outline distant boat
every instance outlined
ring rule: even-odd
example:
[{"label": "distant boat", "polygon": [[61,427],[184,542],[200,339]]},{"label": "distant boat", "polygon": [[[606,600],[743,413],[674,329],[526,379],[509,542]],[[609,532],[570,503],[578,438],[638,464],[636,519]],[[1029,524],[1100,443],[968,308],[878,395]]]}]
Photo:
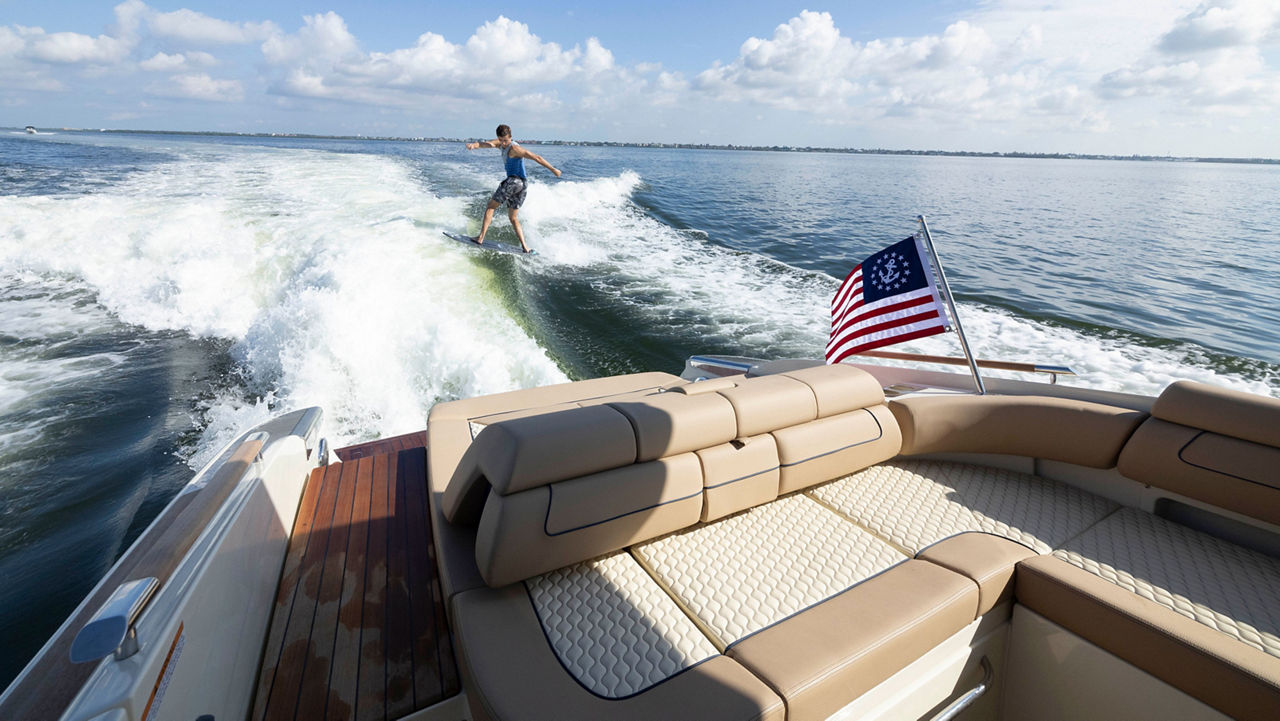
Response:
[{"label": "distant boat", "polygon": [[35,127],[30,125],[29,125],[25,127],[25,132],[29,134],[36,134],[37,132]]}]

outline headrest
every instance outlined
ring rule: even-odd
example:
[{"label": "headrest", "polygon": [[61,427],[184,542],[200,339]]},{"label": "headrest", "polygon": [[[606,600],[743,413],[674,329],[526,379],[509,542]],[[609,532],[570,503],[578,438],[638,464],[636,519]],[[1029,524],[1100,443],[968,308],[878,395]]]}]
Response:
[{"label": "headrest", "polygon": [[817,405],[815,397],[809,386],[798,380],[781,375],[769,375],[741,380],[736,387],[718,391],[719,395],[729,400],[737,416],[737,437],[743,438],[817,419]]},{"label": "headrest", "polygon": [[884,403],[885,397],[879,381],[869,373],[853,366],[841,364],[816,366],[782,373],[782,375],[801,381],[810,387],[816,397],[818,418],[823,418]]},{"label": "headrest", "polygon": [[714,393],[689,396],[677,393],[665,393],[634,401],[609,403],[610,406],[622,414],[630,421],[635,433],[637,462],[644,462],[724,443],[736,438],[737,427],[733,406],[723,397]]},{"label": "headrest", "polygon": [[1178,381],[1167,387],[1157,399],[1152,409],[1152,415],[1158,419],[1274,447],[1280,447],[1280,399],[1269,398],[1190,381]]},{"label": "headrest", "polygon": [[488,426],[479,433],[466,455],[472,457],[494,491],[504,495],[558,481],[632,464],[636,459],[636,439],[631,423],[626,416],[605,404],[503,421]]}]

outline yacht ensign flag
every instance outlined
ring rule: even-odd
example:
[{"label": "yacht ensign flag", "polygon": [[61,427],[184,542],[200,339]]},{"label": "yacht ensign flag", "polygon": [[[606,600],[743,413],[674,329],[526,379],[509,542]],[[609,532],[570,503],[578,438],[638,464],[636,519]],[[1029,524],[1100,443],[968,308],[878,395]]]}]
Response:
[{"label": "yacht ensign flag", "polygon": [[831,301],[832,327],[826,350],[827,364],[837,363],[851,355],[872,349],[944,332],[950,330],[947,312],[934,281],[933,268],[919,238],[911,237],[894,244],[870,256],[850,272]]}]

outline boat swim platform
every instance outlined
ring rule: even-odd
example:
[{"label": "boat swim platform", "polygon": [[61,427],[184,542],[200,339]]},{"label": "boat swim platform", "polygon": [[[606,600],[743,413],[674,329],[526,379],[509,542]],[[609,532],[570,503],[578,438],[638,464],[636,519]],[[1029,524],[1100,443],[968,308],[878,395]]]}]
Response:
[{"label": "boat swim platform", "polygon": [[425,431],[334,451],[343,461],[314,469],[304,490],[285,561],[264,652],[251,718],[255,721],[330,719],[398,719],[456,696],[461,688],[441,592],[427,504]]}]

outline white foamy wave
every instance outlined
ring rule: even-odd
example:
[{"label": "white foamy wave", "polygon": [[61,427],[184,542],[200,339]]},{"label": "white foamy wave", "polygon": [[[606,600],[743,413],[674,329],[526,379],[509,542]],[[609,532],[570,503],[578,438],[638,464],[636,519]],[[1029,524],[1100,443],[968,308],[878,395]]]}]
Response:
[{"label": "white foamy wave", "polygon": [[[1280,378],[1250,379],[1217,370],[1206,363],[1190,362],[1185,352],[1139,345],[1119,338],[1098,337],[1067,328],[1050,326],[1018,317],[999,309],[961,304],[958,311],[972,350],[978,358],[1070,367],[1078,376],[1061,376],[1058,382],[1067,385],[1153,396],[1176,380],[1193,380],[1262,395],[1277,395],[1280,390]],[[955,334],[943,334],[901,345],[903,351],[960,357],[961,351]],[[1048,376],[989,370],[982,370],[984,376],[1047,381]]]},{"label": "white foamy wave", "polygon": [[38,277],[28,273],[7,273],[0,277],[0,359],[0,460],[14,450],[38,443],[48,425],[71,416],[75,410],[67,407],[48,407],[43,401],[52,395],[97,380],[125,361],[125,356],[117,352],[65,352],[85,335],[111,327],[113,322],[106,311],[91,303],[87,295],[65,279]]},{"label": "white foamy wave", "polygon": [[[641,211],[630,199],[642,181],[635,173],[625,172],[616,177],[584,182],[563,182],[534,185],[521,215],[527,231],[547,264],[574,266],[574,270],[592,278],[595,290],[661,325],[679,321],[684,332],[715,340],[734,339],[761,352],[776,355],[812,352],[811,345],[796,341],[811,338],[822,329],[824,321],[804,300],[815,279],[827,277],[796,269],[761,256],[727,249],[666,225]],[[530,274],[564,272],[554,265],[528,265]]]},{"label": "white foamy wave", "polygon": [[470,255],[439,242],[439,233],[463,223],[464,200],[434,197],[397,160],[379,156],[240,147],[226,152],[207,151],[135,176],[106,192],[76,197],[0,198],[0,264],[43,275],[71,275],[93,289],[99,302],[124,322],[234,340],[232,351],[245,373],[247,388],[230,389],[207,408],[205,433],[190,463],[198,467],[228,438],[253,423],[292,408],[324,406],[327,432],[334,445],[422,429],[427,411],[436,400],[566,380],[563,374],[504,308],[495,277]]}]

